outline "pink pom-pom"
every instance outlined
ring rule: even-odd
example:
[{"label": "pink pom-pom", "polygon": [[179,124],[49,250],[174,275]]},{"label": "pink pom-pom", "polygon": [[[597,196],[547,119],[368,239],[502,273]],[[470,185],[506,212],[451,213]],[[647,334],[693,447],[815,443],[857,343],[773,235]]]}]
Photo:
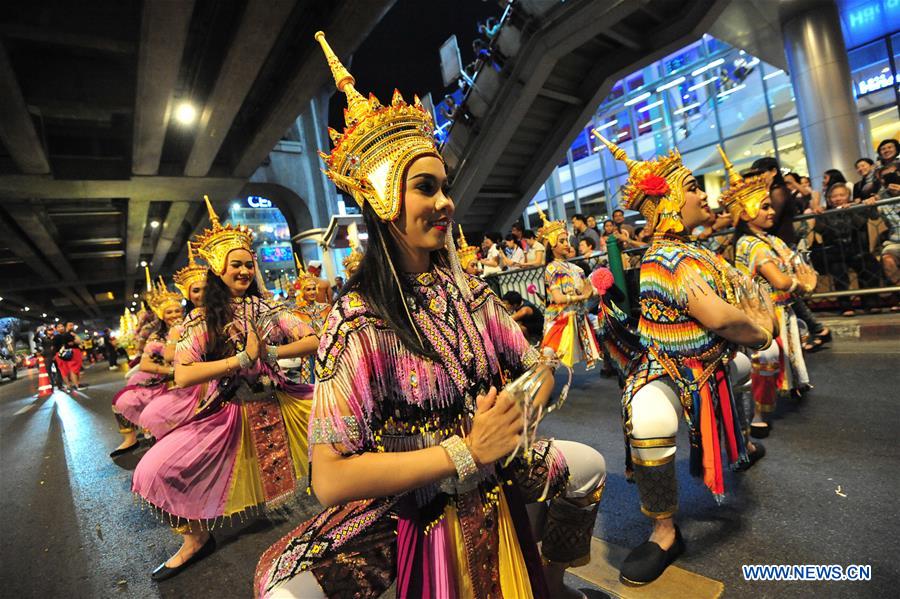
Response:
[{"label": "pink pom-pom", "polygon": [[614,278],[612,273],[608,268],[600,267],[594,270],[590,276],[590,281],[601,296],[603,296],[610,287],[614,285]]},{"label": "pink pom-pom", "polygon": [[527,292],[530,294],[535,294],[537,293],[537,289],[536,285],[533,283],[527,286]]}]

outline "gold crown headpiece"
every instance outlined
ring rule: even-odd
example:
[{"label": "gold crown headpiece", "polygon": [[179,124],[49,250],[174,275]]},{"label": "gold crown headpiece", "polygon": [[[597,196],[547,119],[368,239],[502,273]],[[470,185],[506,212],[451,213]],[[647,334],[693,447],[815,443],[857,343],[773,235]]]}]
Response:
[{"label": "gold crown headpiece", "polygon": [[461,223],[459,226],[459,241],[457,245],[457,255],[460,263],[463,269],[467,268],[470,263],[477,258],[478,247],[469,245],[466,240]]},{"label": "gold crown headpiece", "polygon": [[729,160],[721,146],[717,146],[723,161],[729,182],[729,186],[721,195],[719,199],[720,204],[726,208],[732,217],[732,225],[736,225],[740,219],[742,213],[746,213],[752,220],[758,215],[762,201],[770,194],[765,178],[760,175],[744,178],[735,170],[733,165]]},{"label": "gold crown headpiece", "polygon": [[200,255],[207,263],[212,271],[219,275],[225,274],[227,254],[236,249],[243,249],[252,253],[252,231],[241,225],[235,227],[229,223],[222,227],[207,195],[204,196],[212,227],[196,237],[196,246]]},{"label": "gold crown headpiece", "polygon": [[364,255],[360,248],[358,241],[351,239],[350,243],[351,251],[342,261],[345,270],[348,277],[353,275],[359,267]]},{"label": "gold crown headpiece", "polygon": [[297,271],[297,278],[295,282],[295,288],[299,291],[309,280],[317,284],[317,278],[313,275],[306,271],[298,256],[294,253],[294,259]]},{"label": "gold crown headpiece", "polygon": [[187,243],[188,253],[188,265],[180,269],[174,273],[173,278],[175,286],[182,294],[185,299],[190,299],[189,294],[190,288],[196,283],[201,282],[205,282],[208,270],[207,266],[195,262],[194,246],[189,240]]},{"label": "gold crown headpiece", "polygon": [[428,155],[440,158],[435,142],[432,118],[416,96],[412,105],[406,103],[400,93],[395,89],[390,106],[383,106],[372,93],[367,100],[354,86],[355,80],[339,60],[325,39],[324,33],[320,31],[314,35],[322,48],[338,89],[346,95],[347,107],[344,111],[345,128],[343,133],[328,129],[334,147],[330,155],[319,152],[327,167],[324,172],[338,187],[351,195],[361,208],[367,202],[381,221],[394,221],[399,214],[406,170],[415,159]]},{"label": "gold crown headpiece", "polygon": [[684,229],[680,219],[680,211],[684,204],[683,182],[692,172],[683,165],[680,152],[676,149],[672,150],[667,154],[648,161],[638,161],[629,158],[624,150],[602,136],[595,128],[591,132],[607,147],[616,159],[625,162],[630,176],[622,191],[622,207],[640,212],[647,220],[648,224],[655,233],[680,232]]},{"label": "gold crown headpiece", "polygon": [[145,267],[145,272],[147,287],[144,297],[147,304],[156,316],[161,319],[163,318],[167,307],[174,305],[181,306],[182,298],[181,293],[170,291],[161,275],[156,283],[152,282],[149,271],[149,267]]},{"label": "gold crown headpiece", "polygon": [[537,231],[537,236],[541,241],[546,243],[552,248],[558,243],[560,235],[568,235],[565,221],[561,220],[557,220],[553,221],[549,220],[539,206],[537,206],[538,214],[541,219],[543,224]]}]

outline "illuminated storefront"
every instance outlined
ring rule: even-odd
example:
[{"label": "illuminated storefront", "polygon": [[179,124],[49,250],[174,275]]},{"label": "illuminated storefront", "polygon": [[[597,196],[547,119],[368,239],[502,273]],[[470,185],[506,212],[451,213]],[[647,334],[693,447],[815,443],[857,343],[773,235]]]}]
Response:
[{"label": "illuminated storefront", "polygon": [[[556,219],[579,212],[603,218],[619,206],[619,193],[627,177],[624,164],[617,161],[589,134],[592,127],[625,149],[629,155],[645,159],[677,147],[686,165],[702,178],[707,191],[715,197],[725,178],[715,144],[722,144],[739,170],[761,156],[777,157],[782,167],[808,175],[791,79],[784,71],[706,34],[701,39],[617,82],[609,94],[535,197],[526,215],[531,229],[538,226],[533,204],[537,202]],[[900,0],[870,0],[840,3],[841,14],[864,142],[872,157],[879,140],[899,135],[897,65],[900,60]]]}]

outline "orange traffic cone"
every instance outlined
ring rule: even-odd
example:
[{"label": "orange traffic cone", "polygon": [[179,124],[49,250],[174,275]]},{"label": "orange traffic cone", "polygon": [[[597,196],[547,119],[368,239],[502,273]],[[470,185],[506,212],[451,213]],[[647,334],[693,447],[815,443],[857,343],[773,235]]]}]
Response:
[{"label": "orange traffic cone", "polygon": [[43,356],[38,356],[39,366],[39,376],[38,381],[39,385],[38,394],[38,398],[40,399],[48,397],[52,395],[52,389],[49,376],[47,372],[45,362]]}]

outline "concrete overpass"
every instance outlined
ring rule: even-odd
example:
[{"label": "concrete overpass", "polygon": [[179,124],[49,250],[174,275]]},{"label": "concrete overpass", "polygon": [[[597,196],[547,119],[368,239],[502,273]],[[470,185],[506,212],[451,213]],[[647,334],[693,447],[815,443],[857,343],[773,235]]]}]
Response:
[{"label": "concrete overpass", "polygon": [[708,32],[776,65],[786,67],[779,22],[779,5],[763,0],[571,0],[523,0],[515,5],[499,41],[500,51],[510,56],[499,73],[489,68],[480,71],[467,101],[478,127],[454,123],[443,151],[451,171],[454,198],[465,229],[474,231],[507,230],[526,207],[619,79],[681,48]]},{"label": "concrete overpass", "polygon": [[[141,260],[151,263],[153,272],[168,274],[183,263],[186,239],[207,224],[201,196],[208,193],[225,213],[230,199],[264,189],[297,230],[309,226],[309,210],[302,198],[284,186],[248,181],[303,111],[329,83],[330,77],[312,33],[319,29],[328,30],[330,43],[342,56],[350,56],[395,0],[250,0],[241,3],[228,0],[101,0],[89,3],[16,3],[0,15],[0,260],[4,275],[0,281],[0,313],[5,315],[48,314],[61,317],[108,318],[130,303],[139,286]],[[196,108],[196,121],[186,126],[176,117],[183,102]]]}]

